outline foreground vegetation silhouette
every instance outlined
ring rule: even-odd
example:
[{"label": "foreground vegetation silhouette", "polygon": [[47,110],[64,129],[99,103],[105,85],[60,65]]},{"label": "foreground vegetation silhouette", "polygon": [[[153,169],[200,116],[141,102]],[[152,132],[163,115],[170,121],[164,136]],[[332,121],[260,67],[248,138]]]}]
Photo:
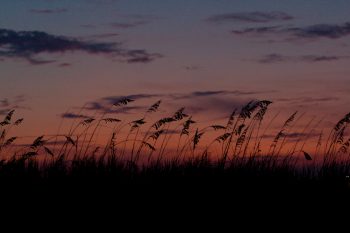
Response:
[{"label": "foreground vegetation silhouette", "polygon": [[[200,195],[216,192],[217,196],[230,194],[239,195],[275,195],[303,193],[309,191],[315,194],[346,193],[350,192],[350,164],[348,148],[350,140],[345,139],[347,126],[350,122],[350,113],[336,123],[327,136],[320,132],[314,152],[305,151],[305,146],[311,134],[319,123],[312,127],[311,122],[303,129],[302,134],[287,144],[290,135],[297,120],[297,112],[293,113],[284,123],[279,131],[272,139],[267,151],[262,151],[261,146],[263,140],[267,138],[266,133],[275,117],[262,130],[262,122],[271,102],[266,100],[250,102],[238,110],[233,111],[225,125],[211,125],[201,129],[194,127],[196,123],[191,116],[186,115],[183,107],[170,116],[164,117],[147,126],[147,117],[159,110],[161,100],[150,106],[141,118],[127,122],[108,116],[114,114],[111,109],[125,106],[134,100],[125,97],[116,103],[110,109],[97,116],[75,120],[68,133],[48,136],[39,136],[29,144],[19,145],[14,143],[20,138],[10,135],[11,130],[23,123],[23,119],[14,120],[14,111],[9,112],[0,124],[1,128],[0,147],[0,183],[3,191],[1,195],[8,193],[35,194],[48,192],[57,194],[78,192],[85,195],[98,192],[110,195],[124,195],[129,197],[141,193],[161,193],[165,190],[177,197],[183,193],[193,191]],[[111,124],[109,138],[103,146],[96,145],[100,129]],[[205,144],[200,144],[203,135],[212,133],[216,134]]]}]

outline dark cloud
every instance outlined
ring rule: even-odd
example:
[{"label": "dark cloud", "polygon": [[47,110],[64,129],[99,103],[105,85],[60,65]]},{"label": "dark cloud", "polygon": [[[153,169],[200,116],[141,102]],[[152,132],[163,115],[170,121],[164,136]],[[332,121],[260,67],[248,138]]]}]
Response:
[{"label": "dark cloud", "polygon": [[294,17],[284,12],[277,11],[269,12],[263,12],[256,11],[252,12],[245,12],[231,13],[214,15],[208,18],[207,21],[212,22],[218,23],[233,22],[239,22],[258,23],[263,23],[281,21],[285,21],[294,19]]},{"label": "dark cloud", "polygon": [[102,100],[108,104],[112,105],[116,103],[125,98],[131,99],[134,100],[148,99],[158,97],[162,97],[165,95],[161,94],[133,94],[135,95],[121,96],[110,96],[102,98]]},{"label": "dark cloud", "polygon": [[163,57],[161,54],[155,54],[157,53],[151,54],[150,54],[145,50],[130,50],[126,51],[120,56],[125,57],[126,62],[129,63],[147,63],[151,62],[155,59]]},{"label": "dark cloud", "polygon": [[258,92],[250,91],[252,92],[246,91],[232,91],[220,90],[218,91],[198,91],[192,92],[188,94],[172,94],[172,99],[176,100],[183,99],[191,99],[203,97],[210,97],[227,96],[231,95],[232,96],[240,96],[253,95],[260,94],[263,92]]},{"label": "dark cloud", "polygon": [[52,14],[63,13],[69,11],[65,8],[56,8],[54,9],[31,9],[30,11],[31,13],[40,14]]},{"label": "dark cloud", "polygon": [[194,98],[189,101],[186,103],[184,103],[189,114],[209,113],[213,113],[220,115],[228,115],[234,109],[238,109],[240,108],[252,99],[238,98],[226,98],[220,97],[214,96],[216,97],[204,97],[205,101],[203,101],[203,99],[198,98]]},{"label": "dark cloud", "polygon": [[117,108],[113,107],[113,103],[114,104],[125,98],[131,99],[134,100],[138,100],[149,99],[157,97],[163,97],[163,95],[157,94],[134,94],[136,95],[120,96],[108,96],[95,101],[90,102],[86,105],[85,109],[87,110],[98,111],[109,113],[120,113],[129,114],[139,110],[146,110],[148,106],[129,106],[131,105],[119,107]]},{"label": "dark cloud", "polygon": [[336,39],[344,37],[350,35],[350,23],[348,22],[342,24],[319,24],[303,27],[284,27],[280,26],[264,27],[253,27],[237,30],[233,30],[232,33],[236,35],[250,35],[254,36],[265,35],[273,35],[271,36],[282,35],[289,38],[285,39],[319,39],[321,38]]},{"label": "dark cloud", "polygon": [[[241,107],[251,100],[257,99],[254,96],[260,94],[267,92],[247,91],[246,92],[240,91],[224,91],[226,90],[212,91],[196,91],[188,93],[144,94],[138,94],[126,96],[108,96],[91,102],[86,106],[86,110],[98,111],[110,113],[128,113],[126,114],[145,112],[148,108],[150,104],[159,99],[163,100],[163,106],[168,110],[173,111],[181,107],[186,107],[186,112],[189,114],[208,113],[208,116],[211,115],[215,116],[220,115],[225,117],[231,113],[233,109]],[[112,107],[113,104],[124,98],[129,98],[137,101],[128,104],[126,107]],[[138,104],[141,99],[143,106]],[[147,99],[147,102],[143,101]]]},{"label": "dark cloud", "polygon": [[349,22],[342,24],[338,25],[326,24],[319,24],[310,26],[303,28],[292,28],[286,29],[290,32],[293,33],[296,37],[305,38],[322,38],[322,37],[326,38],[335,39],[350,35],[350,23]]},{"label": "dark cloud", "polygon": [[268,54],[270,55],[266,55],[258,60],[258,62],[263,63],[272,63],[285,62],[287,59],[287,57],[279,54]]},{"label": "dark cloud", "polygon": [[238,30],[233,30],[232,33],[238,35],[252,35],[269,34],[275,34],[279,32],[283,32],[283,28],[282,30],[281,26],[269,26],[267,27],[249,27],[244,29]]},{"label": "dark cloud", "polygon": [[61,114],[62,119],[63,118],[72,119],[85,119],[90,118],[89,116],[80,114],[70,113],[63,113],[65,114]]},{"label": "dark cloud", "polygon": [[17,31],[5,29],[0,29],[0,57],[7,58],[12,58],[23,59],[33,64],[45,64],[55,62],[50,60],[45,60],[37,58],[37,55],[45,53],[48,54],[74,52],[83,52],[94,55],[99,54],[110,55],[108,56],[120,58],[122,61],[130,63],[145,63],[150,62],[157,58],[161,58],[161,55],[156,53],[150,53],[145,50],[133,49],[126,49],[121,47],[121,43],[87,41],[83,41],[78,39],[69,37],[52,35],[45,32],[37,31]]},{"label": "dark cloud", "polygon": [[85,110],[94,111],[99,111],[105,113],[112,113],[116,114],[118,113],[127,114],[138,113],[136,112],[140,110],[144,110],[147,108],[144,106],[124,106],[116,108],[117,107],[113,107],[113,105],[109,105],[105,102],[101,101],[102,102],[91,102],[86,105]]},{"label": "dark cloud", "polygon": [[325,62],[336,61],[350,58],[350,56],[338,56],[318,55],[313,55],[293,56],[289,56],[278,54],[272,53],[274,54],[268,54],[257,60],[259,63],[268,64],[276,63],[289,62],[308,62],[312,63],[321,62]]},{"label": "dark cloud", "polygon": [[306,55],[301,57],[300,56],[300,60],[310,62],[315,62],[330,61],[334,61],[343,59],[347,59],[350,57],[346,56],[335,56],[319,55],[321,56],[313,55]]},{"label": "dark cloud", "polygon": [[[296,141],[300,138],[304,138],[307,137],[312,138],[316,138],[320,136],[320,133],[315,132],[307,133],[289,132],[291,133],[286,133],[284,136],[291,141]],[[266,135],[264,135],[263,138],[268,139],[272,139],[276,137],[276,135],[270,134]]]},{"label": "dark cloud", "polygon": [[[196,91],[188,93],[173,93],[163,94],[159,93],[155,94],[138,94],[123,96],[110,96],[102,98],[98,101],[90,103],[95,107],[92,108],[96,109],[105,108],[101,105],[104,105],[109,107],[112,105],[125,98],[128,98],[134,100],[145,100],[155,98],[162,99],[177,100],[186,99],[193,100],[194,98],[211,97],[223,97],[231,95],[236,97],[239,96],[245,96],[261,94],[267,92],[249,91],[232,91],[220,90],[218,91]],[[273,91],[268,91],[271,92]]]},{"label": "dark cloud", "polygon": [[278,102],[287,102],[293,104],[312,104],[324,102],[330,102],[337,101],[340,99],[337,97],[328,96],[324,97],[305,97],[287,98],[280,98],[275,100]]},{"label": "dark cloud", "polygon": [[[32,65],[42,65],[54,63],[57,61],[55,60],[47,60],[39,59],[31,57],[26,57],[28,58],[24,58]],[[1,57],[1,52],[0,55]]]}]

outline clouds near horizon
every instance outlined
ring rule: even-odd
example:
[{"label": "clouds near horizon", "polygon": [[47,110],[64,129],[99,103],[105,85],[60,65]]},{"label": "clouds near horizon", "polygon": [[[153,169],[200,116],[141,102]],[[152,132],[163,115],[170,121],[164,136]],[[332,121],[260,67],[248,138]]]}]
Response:
[{"label": "clouds near horizon", "polygon": [[264,35],[268,35],[276,37],[281,36],[286,38],[284,39],[310,39],[308,40],[317,39],[321,39],[325,38],[330,39],[337,39],[345,37],[350,35],[350,22],[346,22],[342,24],[316,24],[302,27],[282,26],[276,26],[254,27],[249,27],[242,29],[236,30],[232,30],[232,33],[239,36],[252,36],[256,37]]},{"label": "clouds near horizon", "polygon": [[[218,115],[227,115],[235,108],[239,108],[251,101],[256,99],[256,95],[263,93],[264,92],[252,91],[237,91],[215,90],[210,90],[206,91],[195,91],[187,93],[166,93],[143,94],[143,93],[125,96],[107,96],[87,103],[85,110],[92,111],[98,111],[108,113],[121,113],[126,114],[139,113],[147,110],[149,106],[152,102],[160,99],[167,103],[166,109],[172,109],[173,111],[180,107],[186,107],[189,114],[214,113]],[[130,105],[117,108],[113,108],[113,104],[125,98],[135,100],[135,102],[130,103]],[[145,100],[147,101],[145,105]]]},{"label": "clouds near horizon", "polygon": [[271,53],[273,54],[267,54],[256,60],[258,62],[264,64],[284,63],[287,62],[306,62],[310,63],[327,62],[343,60],[350,59],[350,56],[341,56],[321,55],[309,55],[293,56],[289,56],[276,53]]},{"label": "clouds near horizon", "polygon": [[213,15],[206,19],[208,22],[219,23],[237,22],[252,23],[264,23],[280,21],[288,21],[294,19],[294,17],[284,12],[278,11],[264,12],[258,11],[255,11],[251,12],[242,12],[230,13]]}]

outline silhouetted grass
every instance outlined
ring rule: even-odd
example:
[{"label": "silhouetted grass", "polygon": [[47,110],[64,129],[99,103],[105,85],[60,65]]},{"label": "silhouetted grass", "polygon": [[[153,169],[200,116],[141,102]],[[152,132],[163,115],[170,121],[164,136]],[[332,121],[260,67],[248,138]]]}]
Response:
[{"label": "silhouetted grass", "polygon": [[[232,189],[249,193],[265,190],[275,191],[280,189],[290,192],[301,190],[324,191],[337,190],[343,192],[349,192],[350,161],[348,157],[349,139],[345,139],[346,129],[350,121],[350,113],[341,119],[330,132],[326,141],[322,140],[325,131],[320,132],[314,154],[303,149],[311,133],[318,130],[319,121],[310,129],[314,119],[306,125],[301,133],[307,137],[299,136],[290,147],[285,149],[289,135],[302,116],[295,112],[287,119],[273,138],[268,150],[264,152],[261,147],[267,131],[276,117],[272,118],[264,129],[262,122],[271,102],[265,100],[250,102],[239,110],[234,110],[225,125],[215,124],[200,128],[196,126],[197,122],[181,108],[171,115],[163,117],[153,123],[148,123],[151,115],[158,111],[162,101],[157,102],[150,106],[140,118],[126,122],[112,116],[107,112],[73,123],[67,134],[59,134],[51,136],[43,135],[36,138],[28,145],[15,145],[17,137],[8,135],[11,130],[22,123],[23,119],[13,120],[14,111],[9,112],[1,123],[0,150],[0,187],[7,191],[14,187],[26,190],[44,189],[65,190],[107,190],[113,193],[123,192],[131,187],[138,189],[157,190],[161,187],[167,187],[173,190],[191,190],[197,188],[207,190],[227,190]],[[108,126],[111,132],[107,141],[103,146],[94,144],[101,129]],[[127,105],[134,100],[126,98],[115,103],[112,109]],[[204,146],[201,140],[205,135],[211,135]]]}]

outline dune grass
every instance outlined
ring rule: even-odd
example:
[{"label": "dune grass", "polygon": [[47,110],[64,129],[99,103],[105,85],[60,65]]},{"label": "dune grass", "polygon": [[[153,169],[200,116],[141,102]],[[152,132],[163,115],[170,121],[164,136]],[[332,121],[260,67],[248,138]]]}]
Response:
[{"label": "dune grass", "polygon": [[[348,190],[350,167],[349,153],[350,139],[346,139],[346,132],[350,119],[350,113],[336,123],[327,136],[323,130],[319,132],[314,152],[304,150],[311,134],[318,130],[319,122],[312,118],[297,137],[287,145],[296,124],[304,116],[296,112],[286,119],[277,134],[272,138],[267,151],[261,151],[262,141],[266,141],[267,131],[277,116],[271,118],[267,124],[263,125],[264,118],[272,101],[265,100],[250,102],[238,110],[234,110],[225,124],[215,124],[200,128],[196,127],[197,123],[194,118],[185,113],[185,108],[181,108],[171,115],[163,117],[152,123],[148,123],[151,115],[158,111],[161,106],[161,101],[157,101],[147,109],[140,118],[126,122],[114,117],[110,117],[107,111],[93,117],[74,121],[67,134],[43,135],[36,138],[28,145],[15,145],[18,138],[9,133],[24,122],[22,118],[14,120],[14,111],[9,112],[0,124],[0,183],[5,184],[87,184],[104,185],[108,187],[117,187],[122,184],[221,184],[225,186],[238,185],[246,187],[251,185],[292,186],[299,185],[337,187],[344,190]],[[101,128],[108,126],[111,132],[108,139],[104,145],[95,145]],[[110,108],[119,108],[130,104],[134,100],[124,97]],[[201,140],[205,135],[209,135],[204,145]]]}]

